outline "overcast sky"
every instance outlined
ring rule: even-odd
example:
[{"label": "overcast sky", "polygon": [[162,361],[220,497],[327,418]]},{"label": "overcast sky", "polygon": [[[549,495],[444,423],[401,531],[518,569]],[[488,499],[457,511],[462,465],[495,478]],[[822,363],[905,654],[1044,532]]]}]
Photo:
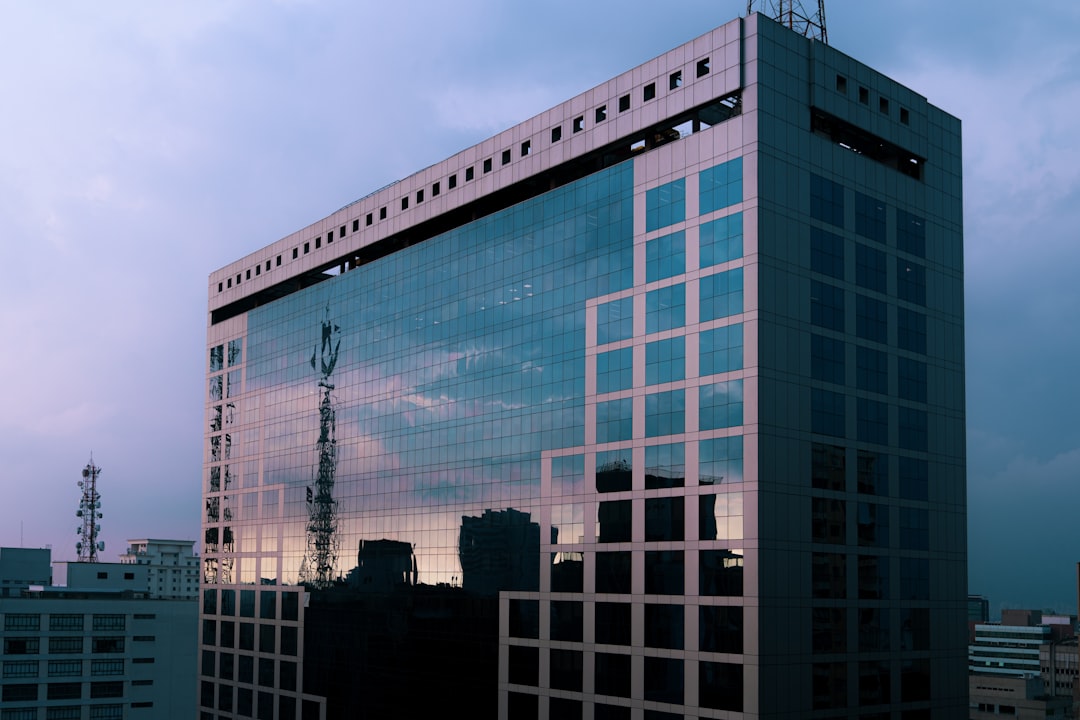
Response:
[{"label": "overcast sky", "polygon": [[[92,454],[102,469],[104,560],[115,560],[131,537],[197,538],[199,526],[207,279],[209,272],[321,218],[352,200],[454,153],[746,12],[743,0],[685,0],[663,11],[654,3],[603,0],[532,3],[474,0],[379,3],[256,0],[56,2],[0,1],[0,372],[7,379],[0,401],[0,546],[52,546],[54,559],[74,559],[80,472]],[[968,394],[970,590],[990,596],[992,607],[1048,606],[1076,613],[1077,514],[1080,509],[1080,281],[1080,43],[1080,3],[1046,0],[1023,12],[1019,3],[981,0],[827,1],[830,44],[920,92],[964,123]]]}]

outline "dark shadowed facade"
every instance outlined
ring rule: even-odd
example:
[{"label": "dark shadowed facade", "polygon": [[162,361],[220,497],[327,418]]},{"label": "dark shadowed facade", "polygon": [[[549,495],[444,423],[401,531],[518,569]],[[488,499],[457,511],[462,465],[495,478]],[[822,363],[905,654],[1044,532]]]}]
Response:
[{"label": "dark shadowed facade", "polygon": [[221,269],[210,276],[200,717],[291,719],[461,716],[487,718],[964,718],[967,710],[964,360],[960,124],[924,98],[835,50],[756,16],[735,20]]}]

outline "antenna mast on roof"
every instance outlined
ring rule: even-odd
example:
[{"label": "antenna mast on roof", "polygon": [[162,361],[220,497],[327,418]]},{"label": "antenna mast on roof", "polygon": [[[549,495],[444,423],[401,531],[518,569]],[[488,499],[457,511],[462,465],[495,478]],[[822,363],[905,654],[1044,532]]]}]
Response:
[{"label": "antenna mast on roof", "polygon": [[748,0],[747,7],[747,14],[758,12],[800,34],[828,44],[825,15],[824,0],[817,0],[817,14],[808,14],[800,0]]},{"label": "antenna mast on roof", "polygon": [[102,517],[100,509],[100,494],[97,490],[97,480],[102,470],[95,465],[91,455],[91,460],[82,471],[82,480],[78,481],[78,485],[81,489],[81,500],[79,508],[76,514],[81,520],[81,524],[76,530],[79,540],[76,545],[79,562],[98,562],[98,551],[104,551],[104,543],[98,540],[100,529],[98,522]]}]

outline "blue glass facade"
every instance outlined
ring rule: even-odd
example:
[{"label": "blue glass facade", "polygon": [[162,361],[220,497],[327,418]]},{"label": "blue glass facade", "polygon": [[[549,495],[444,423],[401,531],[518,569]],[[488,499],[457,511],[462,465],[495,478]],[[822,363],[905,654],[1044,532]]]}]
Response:
[{"label": "blue glass facade", "polygon": [[[386,189],[310,229],[333,262],[305,265],[307,234],[274,245],[255,267],[269,275],[291,251],[297,271],[244,297],[235,270],[212,279],[208,363],[205,475],[202,717],[350,718],[362,713],[442,716],[457,701],[474,717],[758,717],[849,716],[902,699],[915,719],[965,654],[964,642],[908,648],[898,638],[902,606],[925,612],[936,634],[966,598],[942,578],[963,565],[962,321],[958,216],[936,217],[924,199],[947,180],[900,171],[765,113],[747,116],[736,72],[710,75],[706,56],[694,82],[716,82],[712,100],[575,161],[563,159],[531,186],[521,180],[410,224],[406,212],[426,211],[418,191]],[[710,54],[739,66],[789,50],[838,73],[845,58],[754,17],[713,31]],[[763,108],[785,96],[837,114],[820,87],[793,72],[755,90]],[[351,233],[400,206],[400,226],[357,246]],[[607,117],[571,109],[563,124],[576,135]],[[563,133],[545,128],[529,148],[562,142]],[[445,187],[473,182],[476,158]],[[950,127],[951,119],[922,102],[920,108]],[[878,656],[858,660],[863,636]]]}]

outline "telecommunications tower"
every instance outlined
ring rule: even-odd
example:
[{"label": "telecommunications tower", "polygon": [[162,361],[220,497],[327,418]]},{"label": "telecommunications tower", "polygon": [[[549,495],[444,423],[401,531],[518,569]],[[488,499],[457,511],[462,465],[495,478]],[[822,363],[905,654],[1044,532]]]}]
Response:
[{"label": "telecommunications tower", "polygon": [[824,0],[817,0],[817,12],[813,14],[807,12],[804,8],[801,0],[748,0],[747,7],[747,14],[758,12],[802,35],[828,44],[825,15]]},{"label": "telecommunications tower", "polygon": [[79,539],[76,545],[79,562],[98,562],[98,557],[97,553],[104,550],[104,542],[98,540],[101,528],[98,521],[102,518],[100,496],[97,490],[97,481],[102,469],[94,465],[92,458],[82,471],[82,480],[78,481],[78,485],[81,489],[82,493],[81,501],[76,516],[82,519],[82,523],[76,530]]}]

